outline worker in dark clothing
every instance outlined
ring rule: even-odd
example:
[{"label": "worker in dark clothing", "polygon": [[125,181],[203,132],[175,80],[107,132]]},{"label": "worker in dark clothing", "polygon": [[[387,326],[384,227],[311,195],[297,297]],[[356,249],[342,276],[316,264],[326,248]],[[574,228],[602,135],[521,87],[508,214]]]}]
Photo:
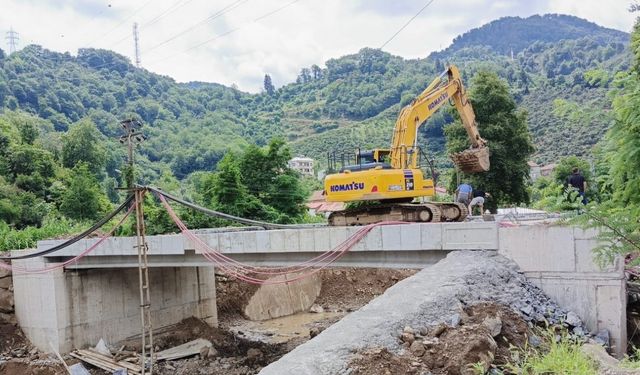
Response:
[{"label": "worker in dark clothing", "polygon": [[585,196],[585,193],[587,189],[587,183],[584,177],[580,172],[578,168],[573,168],[572,173],[567,180],[567,185],[577,190],[579,194],[582,199],[582,202],[585,206],[588,202]]}]

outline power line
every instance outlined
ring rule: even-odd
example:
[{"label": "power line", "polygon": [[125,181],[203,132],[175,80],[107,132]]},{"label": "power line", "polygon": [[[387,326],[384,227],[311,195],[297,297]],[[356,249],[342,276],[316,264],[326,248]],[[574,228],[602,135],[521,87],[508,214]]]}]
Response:
[{"label": "power line", "polygon": [[9,46],[9,54],[16,52],[17,48],[17,44],[19,40],[19,34],[11,28],[10,29],[6,34],[5,38],[8,42]]},{"label": "power line", "polygon": [[[157,16],[152,19],[151,20],[141,24],[140,27],[143,28],[150,26],[156,23],[161,19],[193,1],[194,0],[178,0],[172,4],[172,5]],[[109,45],[110,47],[114,47],[128,39],[130,35],[126,34],[120,39],[114,42]]]},{"label": "power line", "polygon": [[96,42],[102,39],[123,25],[136,14],[141,10],[151,3],[154,0],[149,0],[146,2],[140,7],[136,9],[128,16],[119,23],[114,27],[103,34],[93,42]]},{"label": "power line", "polygon": [[232,3],[224,7],[220,10],[210,16],[187,28],[175,35],[148,49],[148,51],[152,51],[163,45],[168,43],[172,41],[194,29],[210,21],[220,17],[238,7],[249,0],[237,0]]},{"label": "power line", "polygon": [[[188,48],[180,52],[169,55],[163,58],[154,60],[151,62],[147,62],[147,66],[148,65],[170,59],[194,49],[199,47],[214,40],[221,38],[239,30],[243,27],[247,26],[248,24],[257,22],[277,13],[294,4],[302,0],[294,0],[272,11],[266,13],[260,16],[245,24],[234,29],[229,30],[225,32]],[[107,66],[114,65],[114,62],[108,62],[95,66],[86,65],[86,68],[96,70]],[[226,8],[236,3],[233,3],[222,9],[224,10]],[[247,1],[249,0],[241,0],[236,2]]]},{"label": "power line", "polygon": [[170,55],[160,59],[152,61],[151,64],[170,59],[177,56],[177,55],[186,53],[192,50],[200,47],[210,42],[221,38],[237,31],[241,29],[249,24],[257,22],[277,13],[294,4],[302,0],[294,0],[272,11],[266,13],[252,20],[252,21],[233,29],[227,31],[221,34],[217,35],[202,42],[192,46],[178,53]]},{"label": "power line", "polygon": [[380,49],[384,48],[389,42],[390,42],[403,30],[421,13],[428,7],[432,4],[434,0],[431,0],[424,6],[410,19],[395,33],[385,42],[381,45]]},{"label": "power line", "polygon": [[[178,0],[171,6],[164,11],[159,15],[152,19],[153,20],[148,21],[142,25],[143,27],[150,26],[156,23],[167,15],[174,12],[178,9],[188,4],[194,0]],[[182,1],[182,4],[178,4],[181,3]]]}]

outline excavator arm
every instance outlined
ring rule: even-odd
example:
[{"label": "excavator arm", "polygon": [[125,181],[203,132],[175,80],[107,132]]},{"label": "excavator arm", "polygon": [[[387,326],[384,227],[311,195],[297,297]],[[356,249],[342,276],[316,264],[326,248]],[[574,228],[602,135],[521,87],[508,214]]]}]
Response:
[{"label": "excavator arm", "polygon": [[479,134],[474,112],[466,94],[458,69],[452,65],[438,77],[418,96],[408,105],[403,108],[396,122],[391,146],[390,159],[391,166],[396,169],[411,168],[417,168],[418,155],[417,150],[417,132],[419,127],[447,102],[452,101],[458,112],[471,143],[471,148],[460,153],[451,155],[453,162],[461,171],[470,173],[483,172],[489,170],[489,154],[486,142]]}]

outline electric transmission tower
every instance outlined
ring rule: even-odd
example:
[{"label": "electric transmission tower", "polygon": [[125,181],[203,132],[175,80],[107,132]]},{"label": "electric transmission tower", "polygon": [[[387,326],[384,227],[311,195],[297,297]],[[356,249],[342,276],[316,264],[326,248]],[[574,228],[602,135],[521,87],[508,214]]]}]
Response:
[{"label": "electric transmission tower", "polygon": [[17,44],[19,40],[19,34],[11,28],[10,29],[6,34],[5,38],[8,42],[9,48],[9,54],[16,52],[17,48]]},{"label": "electric transmission tower", "polygon": [[134,46],[135,50],[135,59],[136,67],[140,68],[140,54],[139,43],[138,28],[138,24],[134,22],[133,27]]}]

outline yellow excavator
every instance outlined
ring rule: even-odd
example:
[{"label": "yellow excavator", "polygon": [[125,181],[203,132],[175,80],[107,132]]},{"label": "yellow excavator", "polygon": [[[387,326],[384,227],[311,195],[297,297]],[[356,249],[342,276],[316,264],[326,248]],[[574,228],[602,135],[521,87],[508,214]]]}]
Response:
[{"label": "yellow excavator", "polygon": [[363,225],[389,220],[421,222],[462,221],[467,215],[467,209],[464,204],[435,202],[410,203],[418,198],[435,196],[434,179],[425,177],[418,164],[420,151],[417,142],[417,132],[419,127],[439,109],[451,100],[459,114],[471,142],[471,147],[464,151],[450,156],[459,171],[466,173],[477,173],[489,171],[489,150],[484,139],[479,134],[474,112],[468,98],[457,67],[451,65],[408,105],[401,110],[395,125],[391,148],[356,153],[356,165],[344,166],[339,172],[325,176],[324,186],[327,202],[338,202],[380,201],[380,204],[372,205],[363,204],[358,207],[332,213],[329,217],[329,224],[334,226],[353,225]]}]

